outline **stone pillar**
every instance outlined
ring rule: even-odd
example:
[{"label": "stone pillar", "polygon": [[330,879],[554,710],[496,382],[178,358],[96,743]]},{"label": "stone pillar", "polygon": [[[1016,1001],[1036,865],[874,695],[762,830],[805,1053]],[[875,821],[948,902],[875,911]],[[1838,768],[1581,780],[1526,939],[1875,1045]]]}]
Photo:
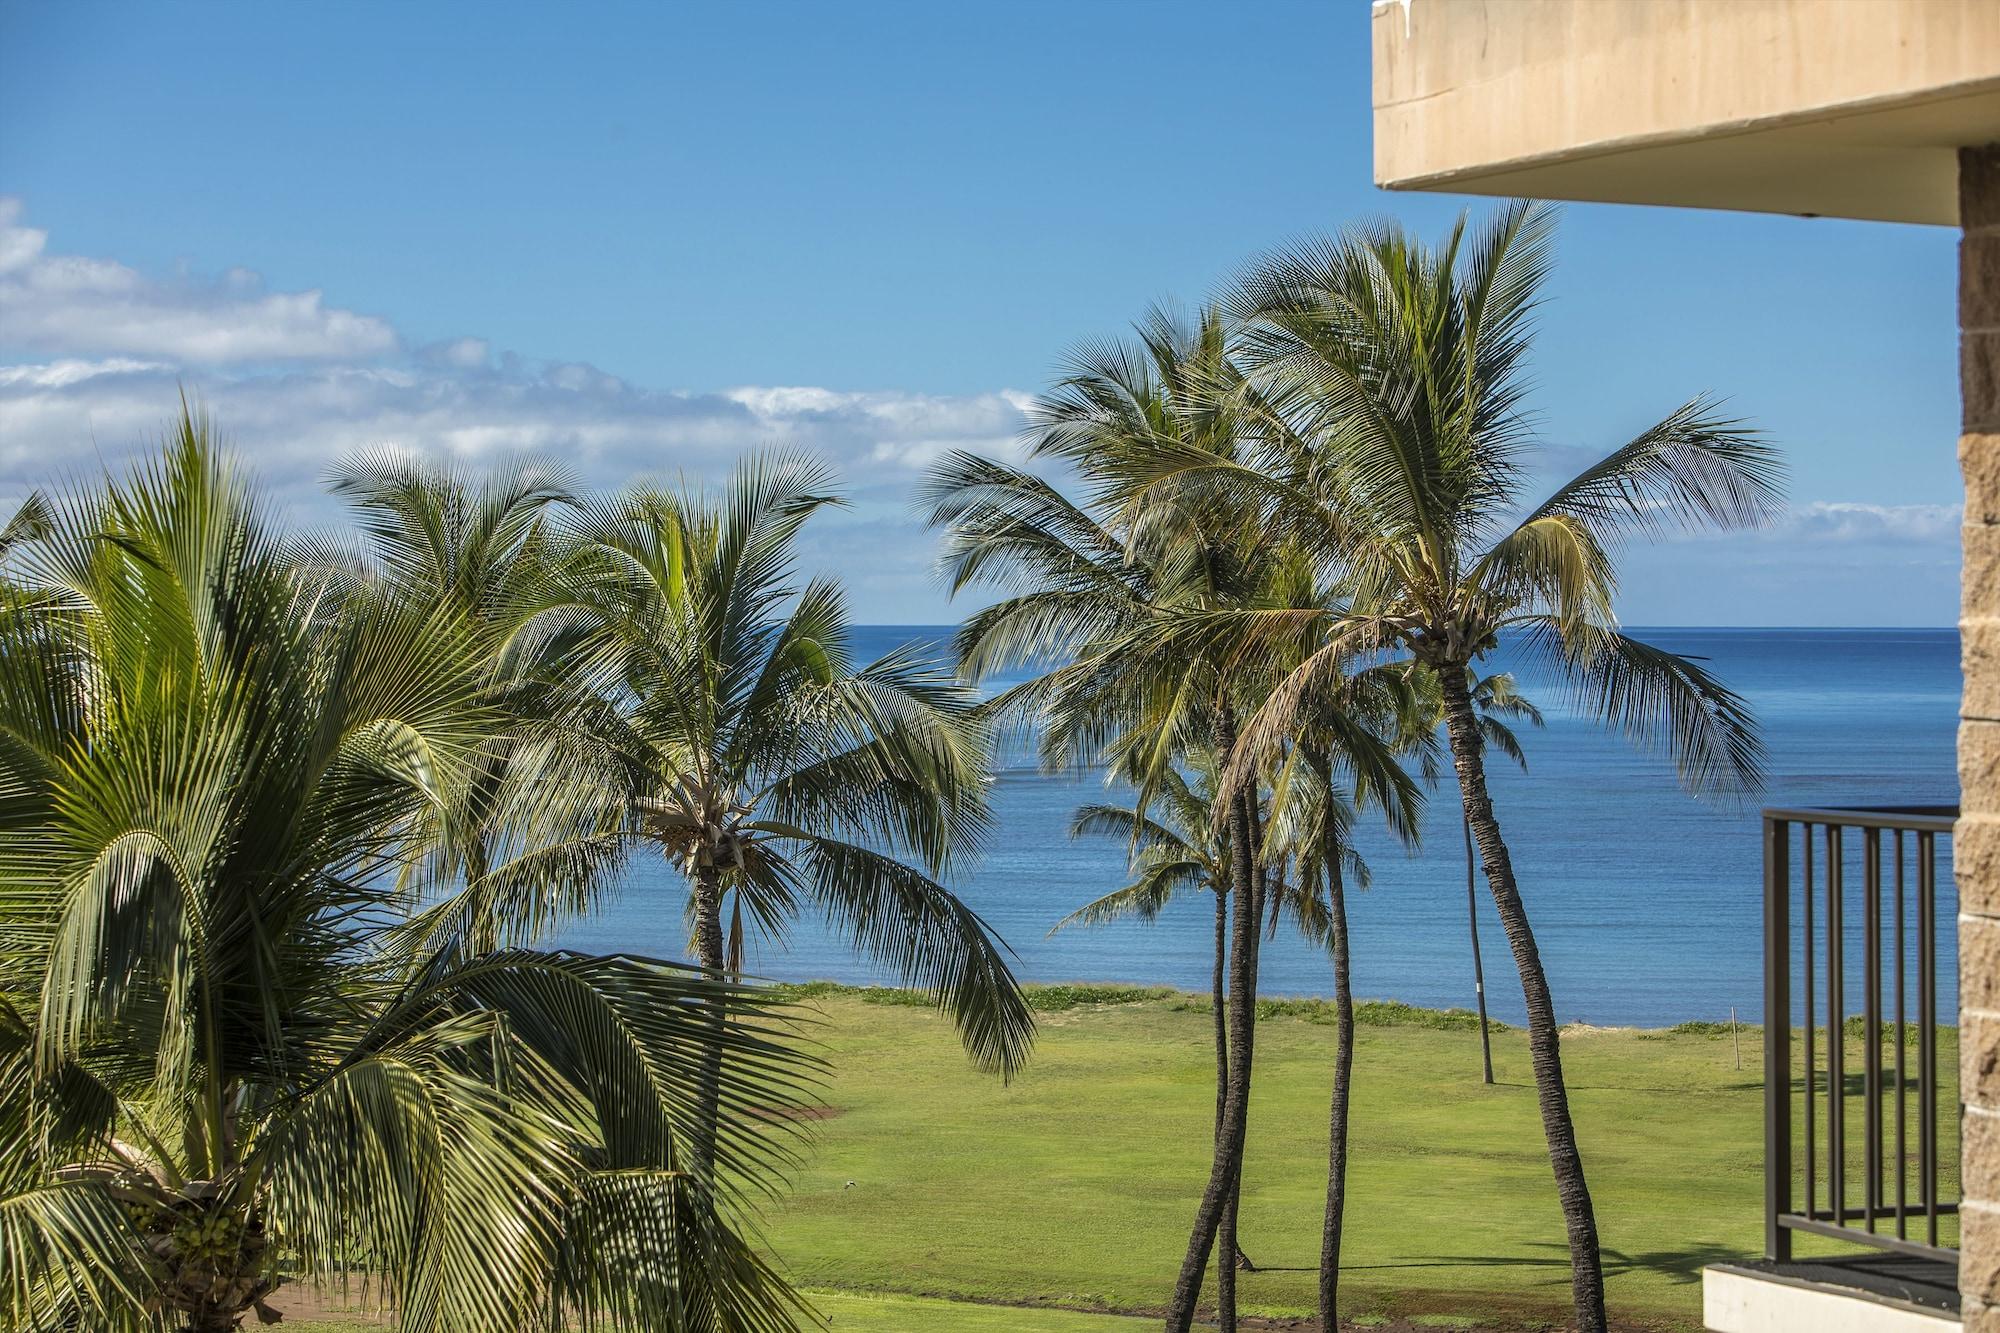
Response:
[{"label": "stone pillar", "polygon": [[1965,493],[1961,622],[1964,683],[1958,750],[1962,813],[1954,841],[1956,878],[1959,890],[1961,1093],[1965,1102],[1961,1276],[1966,1333],[2000,1333],[2000,145],[1960,151],[1960,286],[1962,429],[1959,450]]}]

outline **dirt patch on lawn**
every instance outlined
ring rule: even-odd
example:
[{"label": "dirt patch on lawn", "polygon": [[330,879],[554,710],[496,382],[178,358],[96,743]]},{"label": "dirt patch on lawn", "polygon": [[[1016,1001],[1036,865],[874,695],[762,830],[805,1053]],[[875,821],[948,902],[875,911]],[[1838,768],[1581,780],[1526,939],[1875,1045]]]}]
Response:
[{"label": "dirt patch on lawn", "polygon": [[1606,1026],[1589,1024],[1579,1021],[1563,1025],[1559,1031],[1563,1038],[1581,1038],[1599,1036],[1631,1035],[1640,1032],[1638,1028],[1627,1026]]},{"label": "dirt patch on lawn", "polygon": [[359,1284],[345,1292],[337,1287],[326,1288],[288,1282],[268,1299],[268,1304],[282,1313],[287,1321],[337,1321],[368,1326],[392,1327],[394,1322],[392,1315],[368,1307]]}]

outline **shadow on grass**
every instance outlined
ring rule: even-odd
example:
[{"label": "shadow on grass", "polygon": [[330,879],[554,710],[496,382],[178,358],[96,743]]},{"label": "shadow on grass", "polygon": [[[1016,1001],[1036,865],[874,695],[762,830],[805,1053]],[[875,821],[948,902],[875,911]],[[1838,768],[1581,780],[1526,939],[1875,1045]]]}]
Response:
[{"label": "shadow on grass", "polygon": [[[1703,1268],[1713,1263],[1740,1261],[1746,1257],[1742,1248],[1707,1242],[1700,1242],[1670,1250],[1629,1252],[1606,1246],[1601,1250],[1606,1277],[1641,1271],[1661,1274],[1680,1286],[1698,1281]],[[1566,1245],[1550,1242],[1536,1242],[1533,1248],[1553,1253],[1527,1256],[1442,1256],[1378,1264],[1342,1265],[1342,1271],[1367,1271],[1458,1267],[1473,1268],[1527,1267],[1568,1270],[1570,1262]],[[1315,1271],[1310,1269],[1285,1270],[1269,1271]]]}]

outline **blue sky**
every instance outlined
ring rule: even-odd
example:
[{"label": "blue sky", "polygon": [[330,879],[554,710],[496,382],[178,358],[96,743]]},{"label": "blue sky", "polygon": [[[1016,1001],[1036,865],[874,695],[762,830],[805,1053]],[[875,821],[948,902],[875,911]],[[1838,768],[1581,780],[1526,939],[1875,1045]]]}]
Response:
[{"label": "blue sky", "polygon": [[[62,467],[139,448],[187,383],[304,523],[328,516],[314,483],[331,457],[376,442],[482,459],[528,448],[566,454],[593,485],[644,472],[714,474],[744,447],[786,440],[836,459],[857,504],[818,533],[811,555],[846,575],[864,620],[929,622],[951,614],[929,575],[929,542],[908,517],[907,488],[941,447],[1007,448],[1021,404],[1076,341],[1114,333],[1155,298],[1197,299],[1255,250],[1382,213],[1433,233],[1479,200],[1386,194],[1370,183],[1367,6],[1359,2],[1232,6],[1098,4],[614,6],[0,5],[0,414],[0,498],[18,495]],[[1794,515],[1775,531],[1634,550],[1621,609],[1631,623],[1948,624],[1956,617],[1954,234],[1948,230],[1572,205],[1536,360],[1537,406],[1555,459],[1610,446],[1699,390],[1719,393],[1787,448]]]}]

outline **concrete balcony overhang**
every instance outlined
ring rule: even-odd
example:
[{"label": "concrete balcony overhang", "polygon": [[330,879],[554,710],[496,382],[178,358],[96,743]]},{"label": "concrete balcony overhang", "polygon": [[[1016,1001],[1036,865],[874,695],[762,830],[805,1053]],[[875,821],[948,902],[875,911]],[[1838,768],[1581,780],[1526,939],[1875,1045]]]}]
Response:
[{"label": "concrete balcony overhang", "polygon": [[1653,0],[1639,5],[1577,0],[1376,0],[1373,12],[1375,176],[1387,188],[1957,224],[1957,147],[2000,141],[2000,4],[1990,0]]}]

